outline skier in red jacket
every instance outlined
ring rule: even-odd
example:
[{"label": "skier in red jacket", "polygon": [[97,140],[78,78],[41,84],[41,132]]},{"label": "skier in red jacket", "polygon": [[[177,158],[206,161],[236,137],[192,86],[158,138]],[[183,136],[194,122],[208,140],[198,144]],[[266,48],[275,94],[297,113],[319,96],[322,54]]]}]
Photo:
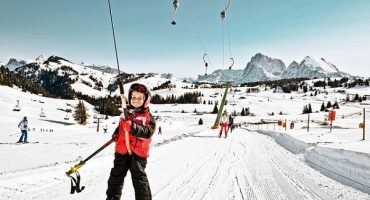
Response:
[{"label": "skier in red jacket", "polygon": [[225,133],[225,138],[227,137],[228,127],[228,123],[229,123],[227,114],[226,110],[225,110],[222,115],[221,117],[221,121],[220,125],[221,125],[219,134],[219,138],[221,138],[223,130]]},{"label": "skier in red jacket", "polygon": [[[154,119],[150,113],[148,106],[151,97],[150,92],[145,85],[135,83],[131,85],[128,94],[128,100],[129,104],[127,106],[128,118],[127,122],[122,116],[119,125],[112,136],[115,140],[116,144],[115,149],[115,153],[114,166],[111,170],[110,176],[108,180],[108,188],[106,192],[107,196],[107,200],[120,200],[122,193],[124,179],[129,169],[130,171],[135,192],[135,196],[136,200],[152,200],[151,192],[145,169],[147,163],[147,159],[152,136],[155,131],[155,126],[156,124]],[[126,146],[125,135],[126,130],[129,134],[129,142],[132,155],[129,154]]]}]

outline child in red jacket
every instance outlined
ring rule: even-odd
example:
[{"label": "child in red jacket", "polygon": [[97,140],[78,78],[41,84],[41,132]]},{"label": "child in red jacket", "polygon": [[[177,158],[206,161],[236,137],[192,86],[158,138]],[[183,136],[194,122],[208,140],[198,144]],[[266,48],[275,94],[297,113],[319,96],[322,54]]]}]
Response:
[{"label": "child in red jacket", "polygon": [[227,114],[226,110],[225,110],[222,115],[221,117],[221,121],[220,125],[221,125],[219,134],[219,138],[221,138],[223,130],[225,133],[225,138],[227,138],[228,127],[228,123],[229,123]]},{"label": "child in red jacket", "polygon": [[[128,120],[126,121],[122,116],[119,125],[112,136],[115,140],[116,144],[115,149],[115,153],[114,166],[111,170],[110,176],[108,180],[108,188],[106,192],[107,196],[107,200],[120,200],[122,193],[124,179],[129,169],[130,171],[135,192],[135,196],[136,200],[152,200],[151,192],[145,169],[147,162],[147,158],[149,155],[149,147],[153,133],[155,132],[155,126],[156,124],[154,119],[150,113],[148,106],[151,97],[150,92],[145,85],[135,83],[131,85],[128,94],[128,101],[129,103],[127,107]],[[129,144],[132,154],[130,155],[126,146],[125,131],[129,132]]]}]

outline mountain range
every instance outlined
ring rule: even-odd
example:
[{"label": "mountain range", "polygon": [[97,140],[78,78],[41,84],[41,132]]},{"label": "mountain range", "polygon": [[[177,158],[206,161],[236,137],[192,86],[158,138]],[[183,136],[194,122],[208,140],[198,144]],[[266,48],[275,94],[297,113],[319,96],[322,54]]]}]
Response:
[{"label": "mountain range", "polygon": [[[333,64],[323,58],[317,58],[306,56],[300,63],[293,61],[287,68],[283,61],[279,59],[269,57],[260,53],[253,56],[244,69],[229,70],[225,69],[219,69],[207,75],[198,75],[197,79],[187,79],[197,82],[217,83],[231,80],[238,84],[252,82],[296,78],[311,78],[334,77],[350,77],[351,75],[341,71]],[[75,64],[63,58],[56,56],[50,56],[49,58],[45,58],[45,56],[41,55],[33,61],[27,63],[26,61],[11,58],[5,66],[12,70],[31,78],[37,76],[39,69],[48,70],[56,70],[61,75],[65,74],[71,76],[73,80],[78,82],[77,79],[84,83],[91,82],[91,85],[95,85],[98,79],[102,84],[104,86],[108,85],[109,79],[113,77],[113,74],[118,74],[117,69],[104,65],[92,65],[83,63],[79,64]],[[172,78],[172,74],[163,74],[161,78]],[[82,77],[87,75],[90,76],[90,80]],[[110,77],[107,79],[102,77],[100,74]]]},{"label": "mountain range", "polygon": [[[7,64],[3,65],[16,74],[22,76],[46,89],[52,95],[64,98],[74,98],[78,92],[79,96],[84,95],[88,95],[94,98],[104,97],[117,94],[117,85],[112,85],[112,80],[116,78],[118,74],[117,70],[108,66],[89,65],[84,63],[76,64],[64,58],[57,56],[46,57],[41,55],[33,61],[21,61],[11,58]],[[155,88],[169,81],[181,87],[186,85],[183,80],[172,76],[172,74],[139,73],[133,74],[125,73],[121,71],[121,75],[126,92],[130,85],[125,84],[138,81],[145,83],[150,83],[150,88]],[[157,80],[154,82],[151,80],[153,79]]]},{"label": "mountain range", "polygon": [[260,53],[254,55],[243,70],[217,70],[212,73],[208,75],[199,75],[196,81],[203,82],[210,82],[214,83],[231,80],[237,84],[249,82],[256,82],[261,81],[285,79],[296,78],[311,78],[334,77],[350,77],[351,75],[347,73],[341,71],[333,64],[323,58],[316,58],[307,56],[299,63],[293,61],[287,68],[284,62],[279,59],[271,58],[267,56]]}]

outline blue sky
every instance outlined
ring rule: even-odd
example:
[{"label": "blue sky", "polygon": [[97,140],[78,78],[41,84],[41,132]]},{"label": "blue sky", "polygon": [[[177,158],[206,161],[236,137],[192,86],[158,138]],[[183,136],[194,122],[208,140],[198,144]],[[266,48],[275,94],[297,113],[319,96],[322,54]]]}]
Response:
[{"label": "blue sky", "polygon": [[[232,0],[223,25],[218,13],[226,6],[226,0],[181,0],[176,19],[177,26],[170,25],[173,10],[171,0],[149,0],[145,1],[129,0],[111,0],[121,69],[132,73],[145,72],[172,73],[178,77],[189,76],[194,77],[205,72],[203,60],[204,49],[208,52],[210,62],[209,73],[214,70],[228,67],[229,53],[228,33],[229,33],[231,54],[235,61],[234,69],[244,69],[252,56],[259,52],[271,57],[281,59],[287,66],[293,61],[301,62],[305,56],[322,57],[336,65],[339,69],[354,75],[370,76],[370,0],[276,0],[255,1],[247,0]],[[84,62],[94,64],[116,66],[107,0],[34,0],[30,1],[18,0],[0,0],[0,62],[6,62],[12,57],[28,60],[35,59],[39,54],[61,56],[76,63]]]}]

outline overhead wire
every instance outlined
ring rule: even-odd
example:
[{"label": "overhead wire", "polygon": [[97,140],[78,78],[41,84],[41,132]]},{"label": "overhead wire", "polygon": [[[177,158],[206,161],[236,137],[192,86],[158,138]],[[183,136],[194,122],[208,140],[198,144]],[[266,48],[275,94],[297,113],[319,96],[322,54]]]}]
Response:
[{"label": "overhead wire", "polygon": [[227,27],[228,39],[229,51],[229,55],[230,59],[232,59],[231,46],[230,38],[229,23],[228,19],[226,19],[227,21],[226,20]]},{"label": "overhead wire", "polygon": [[223,40],[225,40],[224,36],[225,38],[224,34],[225,36],[224,31],[225,33],[225,28],[223,18],[222,21],[222,41],[223,53],[223,57],[222,61],[223,63],[222,68],[225,69],[224,60],[225,62],[225,41]]},{"label": "overhead wire", "polygon": [[[194,29],[196,33],[198,39],[202,47],[204,52],[205,52],[206,57],[207,57],[211,68],[213,68],[213,67],[210,56],[209,55],[204,44],[203,40],[202,40],[198,29],[194,19],[192,15],[188,5],[187,4],[187,3],[183,3],[185,4],[185,8],[190,19],[192,23]],[[185,0],[183,1],[185,2]]]}]

